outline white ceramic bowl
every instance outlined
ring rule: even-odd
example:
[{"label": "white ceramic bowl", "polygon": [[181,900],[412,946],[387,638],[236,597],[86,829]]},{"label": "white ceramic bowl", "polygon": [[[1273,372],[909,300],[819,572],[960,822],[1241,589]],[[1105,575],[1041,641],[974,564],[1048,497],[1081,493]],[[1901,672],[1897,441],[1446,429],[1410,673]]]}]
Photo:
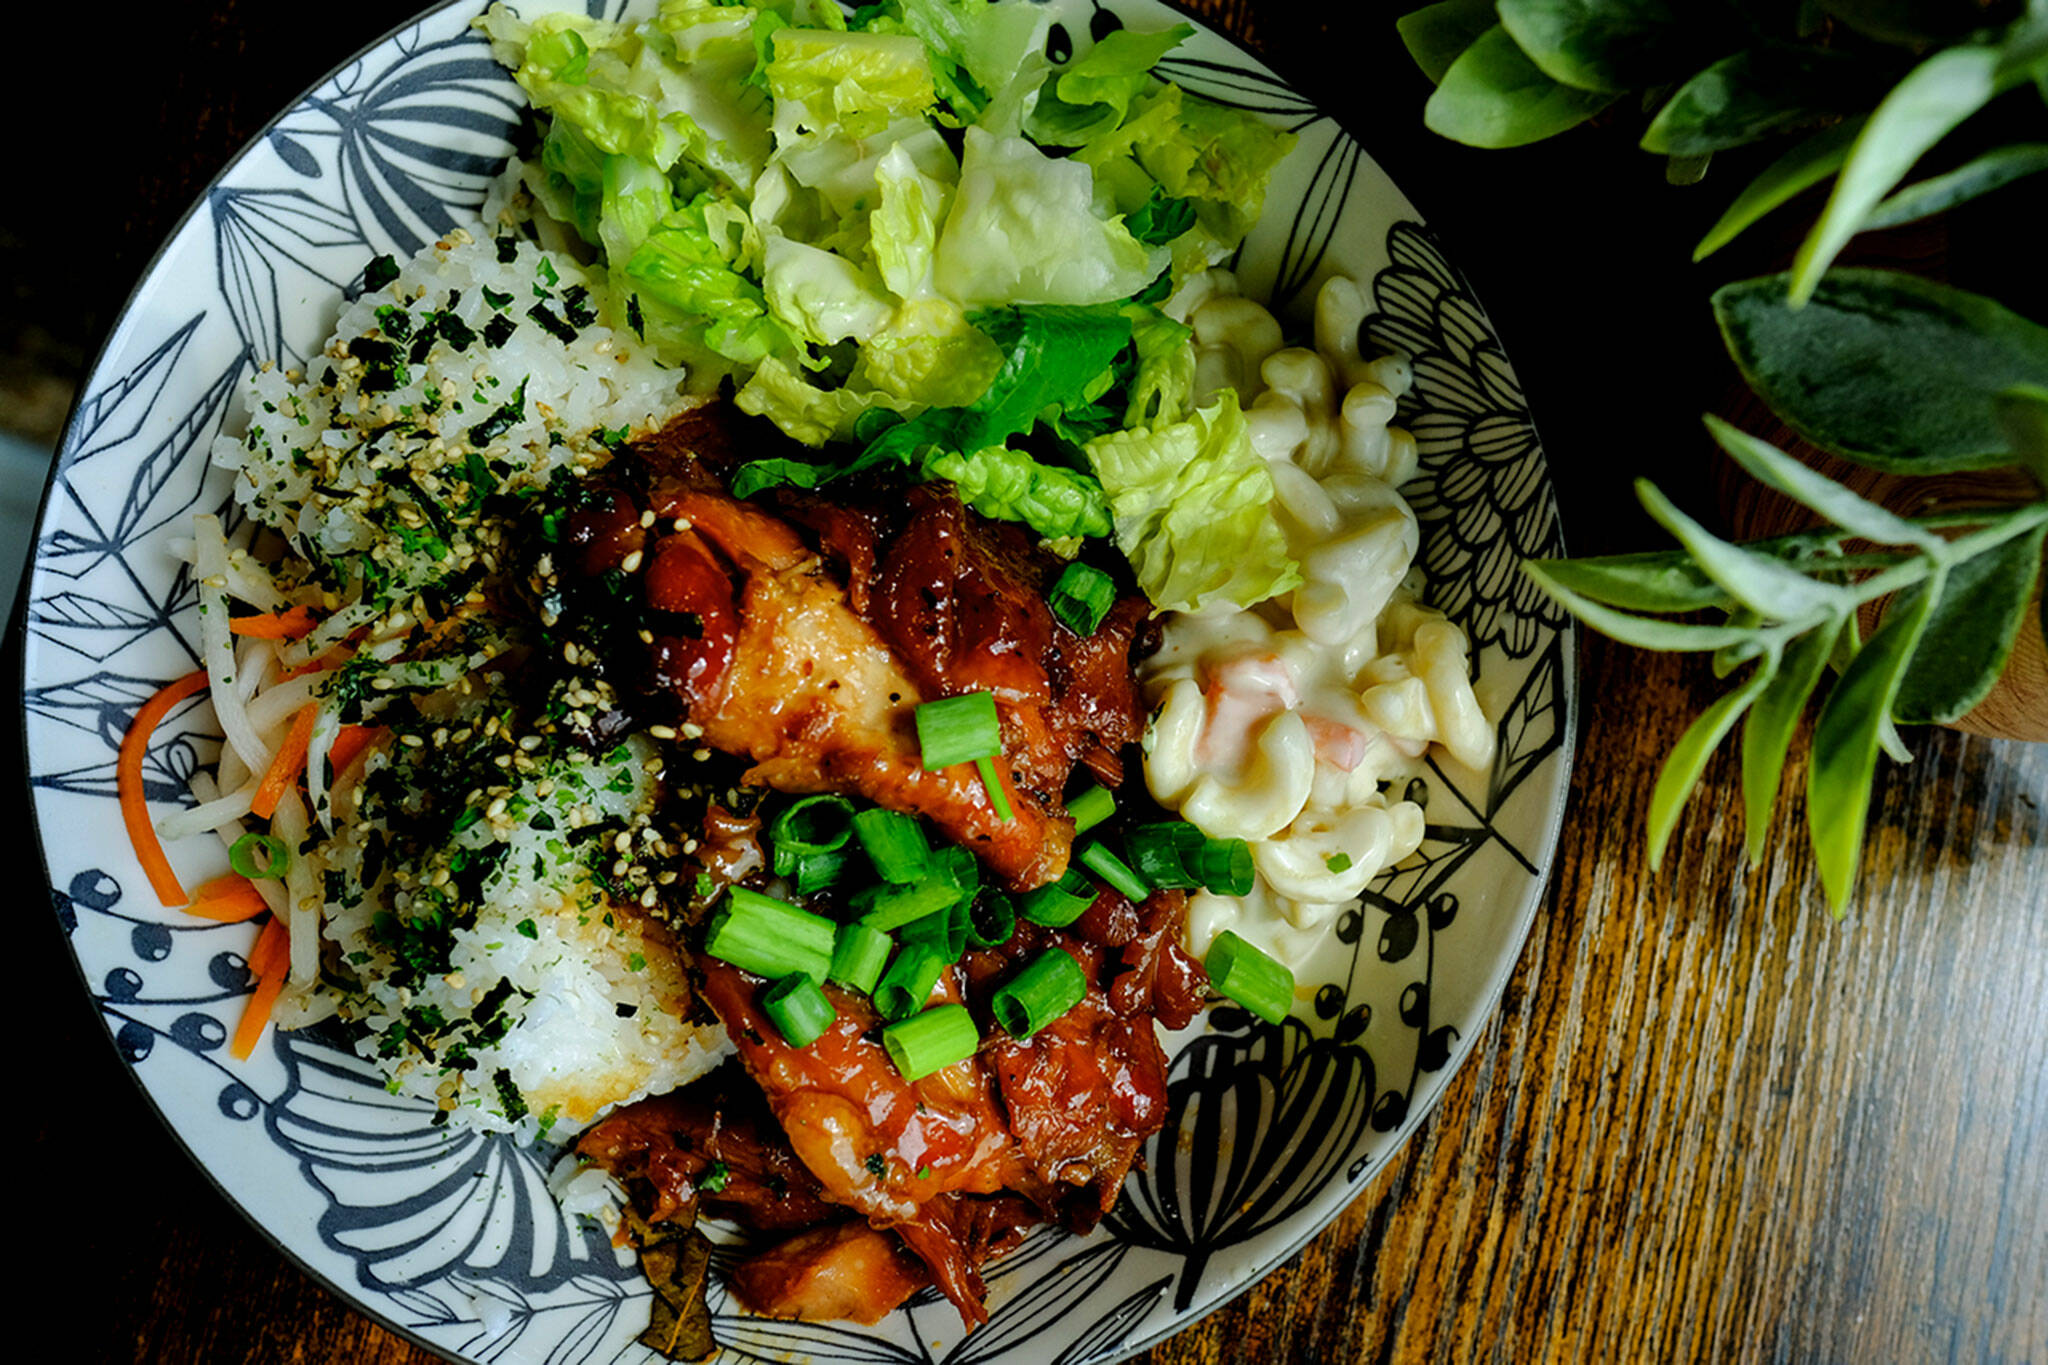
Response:
[{"label": "white ceramic bowl", "polygon": [[[362,1062],[318,1035],[275,1034],[247,1064],[227,1055],[254,930],[197,921],[158,907],[122,834],[114,799],[114,754],[135,707],[197,659],[194,588],[165,546],[226,499],[226,481],[205,459],[238,380],[262,357],[296,361],[316,351],[367,260],[409,253],[465,218],[508,151],[521,94],[467,27],[480,2],[440,6],[345,62],[232,163],[142,280],[88,382],[56,467],[35,544],[23,679],[34,808],[52,888],[101,1016],[154,1106],[223,1191],[311,1273],[369,1314],[450,1357],[504,1365],[642,1360],[648,1286],[596,1228],[566,1221],[543,1186],[552,1153],[430,1127],[428,1111],[390,1098]],[[1480,1033],[1523,943],[1555,841],[1570,755],[1572,685],[1567,624],[1515,571],[1522,556],[1560,553],[1554,505],[1527,407],[1483,313],[1410,204],[1340,125],[1226,40],[1204,29],[1175,51],[1165,70],[1192,91],[1261,111],[1300,135],[1238,266],[1244,288],[1297,315],[1329,271],[1371,283],[1370,339],[1412,358],[1417,382],[1400,419],[1418,438],[1423,472],[1404,491],[1420,517],[1431,596],[1473,639],[1481,698],[1499,719],[1498,759],[1487,773],[1435,766],[1410,787],[1430,821],[1421,853],[1376,883],[1326,946],[1311,1015],[1274,1029],[1226,1008],[1175,1041],[1169,1122],[1103,1227],[1086,1239],[1043,1230],[990,1271],[990,1323],[964,1340],[954,1308],[928,1291],[875,1329],[752,1319],[713,1288],[716,1333],[732,1358],[857,1362],[1103,1361],[1129,1354],[1174,1332],[1264,1275],[1331,1221],[1412,1133]],[[145,764],[151,797],[173,803],[214,748],[198,705],[162,728]],[[1146,30],[1182,19],[1153,0],[1055,3],[1059,40],[1084,48],[1107,15]]]}]

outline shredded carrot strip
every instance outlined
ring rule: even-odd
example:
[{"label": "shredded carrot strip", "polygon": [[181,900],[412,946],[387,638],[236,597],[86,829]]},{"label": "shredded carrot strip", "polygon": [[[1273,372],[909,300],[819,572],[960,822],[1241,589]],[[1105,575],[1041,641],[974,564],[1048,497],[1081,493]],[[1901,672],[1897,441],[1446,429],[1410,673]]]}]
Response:
[{"label": "shredded carrot strip", "polygon": [[152,732],[174,706],[207,686],[208,676],[203,668],[180,678],[155,693],[137,711],[122,739],[116,762],[116,786],[122,817],[133,849],[162,905],[182,906],[190,899],[165,855],[148,812],[142,767]]},{"label": "shredded carrot strip", "polygon": [[330,747],[329,762],[332,773],[338,779],[370,747],[384,734],[382,727],[353,725],[343,727]]},{"label": "shredded carrot strip", "polygon": [[288,974],[289,958],[289,933],[281,919],[273,918],[265,924],[248,958],[249,965],[256,978],[254,988],[245,1005],[230,1046],[231,1055],[244,1060],[249,1058],[269,1021]]},{"label": "shredded carrot strip", "polygon": [[223,922],[242,922],[253,918],[267,909],[267,903],[251,880],[237,873],[229,873],[202,884],[194,894],[191,903],[185,907],[187,913]]},{"label": "shredded carrot strip", "polygon": [[297,639],[309,633],[318,623],[319,619],[309,606],[299,605],[274,613],[235,617],[230,620],[230,633],[250,637],[273,639]]},{"label": "shredded carrot strip", "polygon": [[256,1045],[269,1021],[284,984],[283,974],[260,977],[246,1003],[231,1044],[231,1052],[237,1059],[246,1060],[252,1055]]},{"label": "shredded carrot strip", "polygon": [[249,955],[248,963],[253,973],[260,978],[275,976],[282,977],[288,975],[290,943],[289,931],[283,919],[274,917],[265,923]]},{"label": "shredded carrot strip", "polygon": [[273,815],[278,802],[303,769],[306,760],[318,704],[309,702],[300,709],[287,736],[258,786],[251,805],[251,814],[266,820]]}]

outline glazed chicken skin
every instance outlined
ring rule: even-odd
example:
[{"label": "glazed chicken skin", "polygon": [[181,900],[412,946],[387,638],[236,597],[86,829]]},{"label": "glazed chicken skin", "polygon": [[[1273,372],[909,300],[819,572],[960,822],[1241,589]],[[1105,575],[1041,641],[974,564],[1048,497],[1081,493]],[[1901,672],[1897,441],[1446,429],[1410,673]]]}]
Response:
[{"label": "glazed chicken skin", "polygon": [[[986,1320],[981,1266],[1043,1221],[1085,1233],[1110,1210],[1143,1145],[1165,1123],[1167,1064],[1153,1021],[1186,1024],[1204,1003],[1207,979],[1179,945],[1186,898],[1179,891],[1158,891],[1138,906],[1107,888],[1068,931],[1025,924],[1000,948],[971,951],[942,977],[930,1003],[962,1002],[984,1023],[981,1051],[914,1082],[900,1075],[879,1040],[879,1020],[866,998],[827,984],[837,1016],[822,1036],[801,1049],[785,1042],[758,1004],[763,980],[717,960],[704,960],[701,997],[722,1020],[774,1123],[749,1127],[687,1110],[721,1104],[720,1087],[694,1086],[698,1098],[630,1106],[591,1131],[579,1148],[587,1157],[658,1187],[640,1206],[667,1216],[694,1213],[693,1185],[711,1156],[713,1135],[745,1132],[747,1157],[731,1166],[722,1207],[756,1230],[786,1231],[791,1218],[756,1219],[743,1177],[758,1185],[761,1171],[822,1226],[750,1259],[734,1272],[734,1289],[753,1310],[778,1316],[873,1321],[929,1282],[949,1296],[970,1326]],[[1026,1040],[986,1025],[989,997],[1017,966],[1050,947],[1066,951],[1081,965],[1088,989],[1079,1004]],[[760,1131],[773,1127],[786,1152],[778,1164],[755,1153]],[[820,1204],[853,1216],[853,1227],[818,1213]],[[887,1246],[907,1251],[912,1259],[883,1255]]]},{"label": "glazed chicken skin", "polygon": [[[662,724],[748,764],[740,784],[794,795],[833,792],[921,818],[1012,892],[1041,887],[1066,871],[1075,829],[1061,798],[1077,766],[1114,787],[1143,728],[1132,659],[1148,645],[1149,605],[1129,595],[1084,636],[1054,617],[1046,601],[1062,565],[1018,527],[975,515],[946,484],[731,496],[719,475],[738,460],[734,423],[715,406],[695,412],[622,460],[571,516],[563,568],[628,606],[639,647],[603,661],[637,724]],[[702,1209],[780,1239],[734,1266],[729,1284],[751,1310],[780,1317],[874,1322],[929,1285],[954,1302],[968,1328],[987,1321],[982,1267],[1045,1222],[1084,1233],[1101,1221],[1167,1114],[1167,1064],[1157,1028],[1185,1026],[1205,1003],[1208,979],[1181,947],[1185,894],[1158,890],[1137,905],[1102,887],[1082,917],[1060,930],[1018,919],[1006,943],[966,950],[921,1005],[963,1004],[981,1041],[977,1051],[911,1081],[883,1045],[884,1020],[868,996],[820,982],[833,1018],[801,1047],[790,1043],[764,1009],[765,978],[705,954],[696,960],[697,1000],[720,1019],[737,1055],[710,1084],[620,1110],[583,1137],[578,1150],[628,1184],[639,1218],[685,1228]],[[1000,814],[975,764],[924,771],[913,718],[922,701],[973,692],[993,697],[1002,737],[993,769],[1009,810]],[[1081,968],[1082,998],[1025,1039],[995,1025],[992,997],[1030,960],[1063,951]],[[773,887],[746,816],[701,854],[708,885]],[[813,913],[846,918],[831,889],[810,894]],[[729,1098],[736,1083],[755,1097],[752,1109]]]},{"label": "glazed chicken skin", "polygon": [[[753,763],[744,781],[789,793],[838,792],[929,819],[1017,891],[1045,884],[1065,871],[1074,830],[1060,800],[1070,771],[1081,762],[1113,785],[1123,774],[1115,753],[1138,737],[1143,724],[1129,660],[1148,611],[1139,597],[1120,603],[1098,630],[1083,638],[1054,620],[1045,603],[1044,573],[1018,529],[984,521],[937,484],[875,496],[866,507],[789,494],[758,502],[732,498],[694,452],[731,441],[719,418],[701,410],[636,453],[633,473],[571,519],[572,570],[593,579],[615,568],[634,571],[653,630],[637,675],[643,701],[699,728],[703,742]],[[924,700],[973,691],[991,692],[1002,724],[1003,751],[992,763],[1011,814],[1002,818],[974,764],[928,772],[922,767],[913,715]]]}]

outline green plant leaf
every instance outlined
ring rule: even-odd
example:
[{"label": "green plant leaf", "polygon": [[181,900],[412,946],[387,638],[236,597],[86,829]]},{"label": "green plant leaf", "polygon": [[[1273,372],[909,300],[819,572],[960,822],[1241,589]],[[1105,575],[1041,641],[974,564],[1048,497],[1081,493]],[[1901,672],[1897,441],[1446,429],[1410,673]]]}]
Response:
[{"label": "green plant leaf", "polygon": [[1734,282],[1713,294],[1713,304],[1727,347],[1748,383],[1777,414],[1809,441],[1857,463],[1895,472],[1926,474],[2012,463],[1994,408],[1997,394],[2016,385],[2048,385],[2048,330],[1982,296],[1907,274],[1844,267],[1830,272],[1804,307],[1792,306],[1784,275]]},{"label": "green plant leaf", "polygon": [[1698,23],[1688,23],[1665,0],[1498,0],[1499,21],[1533,63],[1554,80],[1583,90],[1618,92],[1660,84],[1682,75],[1696,63],[1701,37]]},{"label": "green plant leaf", "polygon": [[1712,161],[1712,154],[1703,154],[1695,156],[1675,156],[1666,158],[1665,178],[1667,183],[1675,186],[1695,184],[1703,180]]},{"label": "green plant leaf", "polygon": [[1804,139],[1760,172],[1729,206],[1694,250],[1693,259],[1697,262],[1721,248],[1762,217],[1837,172],[1864,122],[1859,117],[1833,125]]},{"label": "green plant leaf", "polygon": [[1554,81],[1532,63],[1505,30],[1497,24],[1487,30],[1453,61],[1424,108],[1425,125],[1440,135],[1470,145],[1489,148],[1519,146],[1553,136],[1586,120],[1613,101],[1613,95],[1578,90]]},{"label": "green plant leaf", "polygon": [[1396,23],[1396,28],[1412,58],[1433,84],[1440,83],[1453,62],[1483,33],[1497,22],[1494,0],[1441,0],[1401,16]]},{"label": "green plant leaf", "polygon": [[1679,815],[1711,757],[1742,714],[1771,681],[1776,669],[1776,658],[1766,656],[1740,686],[1718,699],[1689,726],[1664,762],[1650,800],[1647,819],[1649,869],[1656,871]]},{"label": "green plant leaf", "polygon": [[1673,550],[1574,559],[1531,561],[1531,566],[1569,591],[1605,604],[1637,612],[1676,613],[1731,606],[1731,598],[1684,553]]},{"label": "green plant leaf", "polygon": [[1978,45],[1960,45],[1933,53],[1904,77],[1877,106],[1853,146],[1824,209],[1796,254],[1792,271],[1791,294],[1795,304],[1810,298],[1844,244],[1863,227],[1869,215],[1927,151],[2013,80],[2000,74],[2000,49]]},{"label": "green plant leaf", "polygon": [[1901,610],[1892,611],[1866,644],[1854,654],[1831,690],[1817,720],[1807,772],[1807,810],[1810,833],[1825,894],[1837,918],[1843,913],[1860,859],[1882,729],[1927,620],[1931,596],[1922,594]]},{"label": "green plant leaf", "polygon": [[1935,552],[1945,543],[1931,531],[1889,511],[1777,448],[1709,413],[1703,418],[1716,443],[1753,478],[1799,503],[1835,527],[1880,544],[1913,546]]},{"label": "green plant leaf", "polygon": [[2017,385],[2000,393],[1993,399],[1994,417],[2007,439],[2009,449],[2018,461],[2029,468],[2044,490],[2048,492],[2048,388],[2040,385]]},{"label": "green plant leaf", "polygon": [[1822,0],[1821,7],[1856,31],[1879,41],[1910,45],[1953,40],[1967,32],[1980,13],[1973,6],[1956,4],[1951,0]]},{"label": "green plant leaf", "polygon": [[1610,608],[1574,592],[1549,577],[1531,561],[1522,565],[1525,574],[1563,607],[1592,628],[1623,643],[1650,650],[1678,652],[1712,651],[1752,639],[1753,632],[1737,627],[1668,621],[1638,616]]},{"label": "green plant leaf", "polygon": [[1887,228],[1929,217],[2048,168],[2048,143],[2020,143],[1994,149],[1949,172],[1907,185],[1880,202],[1865,220],[1863,230]]},{"label": "green plant leaf", "polygon": [[1808,577],[1780,561],[1719,538],[1675,506],[1650,481],[1637,480],[1637,494],[1648,512],[1678,539],[1708,577],[1721,586],[1735,600],[1768,621],[1789,621],[1846,609],[1847,601],[1843,589]]},{"label": "green plant leaf", "polygon": [[2042,570],[2042,551],[2048,523],[1947,568],[1942,587],[1891,710],[1895,720],[1905,723],[1947,723],[1963,716],[1987,696],[2003,671],[2031,601],[2033,587]]},{"label": "green plant leaf", "polygon": [[1742,740],[1742,785],[1745,813],[1745,848],[1750,864],[1760,863],[1766,847],[1770,817],[1797,722],[1824,672],[1847,615],[1830,621],[1796,638],[1784,650],[1777,673],[1745,716]]},{"label": "green plant leaf", "polygon": [[1829,49],[1788,44],[1765,44],[1726,56],[1690,78],[1666,101],[1641,138],[1643,149],[1659,154],[1696,155],[1734,147],[1865,107],[1881,80],[1875,69],[1858,59]]}]

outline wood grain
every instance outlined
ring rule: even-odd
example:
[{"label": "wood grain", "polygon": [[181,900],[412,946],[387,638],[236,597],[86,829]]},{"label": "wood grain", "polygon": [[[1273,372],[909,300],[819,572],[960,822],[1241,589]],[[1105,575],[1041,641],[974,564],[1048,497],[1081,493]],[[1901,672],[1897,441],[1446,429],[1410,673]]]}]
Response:
[{"label": "wood grain", "polygon": [[[2048,1361],[2048,748],[1937,731],[1911,735],[1915,762],[1885,769],[1861,885],[1845,920],[1825,912],[1788,788],[1762,865],[1745,867],[1733,763],[1717,758],[1657,876],[1642,865],[1640,821],[1659,759],[1715,690],[1696,661],[1639,655],[1593,638],[1582,643],[1583,721],[1568,818],[1541,913],[1493,1022],[1416,1136],[1332,1226],[1271,1277],[1142,1359],[1152,1365],[1268,1361]],[[1687,506],[1712,505],[1699,413],[1727,394],[1729,377],[1703,308],[1712,285],[1751,264],[1734,252],[1715,275],[1684,260],[1740,172],[1711,192],[1670,190],[1653,160],[1594,130],[1569,147],[1482,154],[1436,142],[1418,127],[1424,90],[1391,38],[1393,9],[1204,1],[1187,8],[1248,39],[1349,123],[1445,235],[1498,325],[1544,430],[1572,549],[1582,553],[1659,544],[1628,496],[1628,478],[1647,469]],[[14,1031],[29,1063],[29,1208],[18,1225],[43,1276],[91,1296],[61,1313],[56,1335],[73,1361],[425,1363],[437,1359],[312,1281],[232,1211],[153,1119],[92,1012],[45,901],[36,905],[29,1002]],[[342,12],[227,0],[200,17],[156,11],[97,77],[136,120],[125,165],[81,178],[67,144],[22,183],[72,186],[76,208],[31,222],[11,307],[94,340],[164,234],[226,158],[329,63],[404,17],[405,3],[365,3]],[[25,825],[18,782],[7,781],[8,813]]]}]

